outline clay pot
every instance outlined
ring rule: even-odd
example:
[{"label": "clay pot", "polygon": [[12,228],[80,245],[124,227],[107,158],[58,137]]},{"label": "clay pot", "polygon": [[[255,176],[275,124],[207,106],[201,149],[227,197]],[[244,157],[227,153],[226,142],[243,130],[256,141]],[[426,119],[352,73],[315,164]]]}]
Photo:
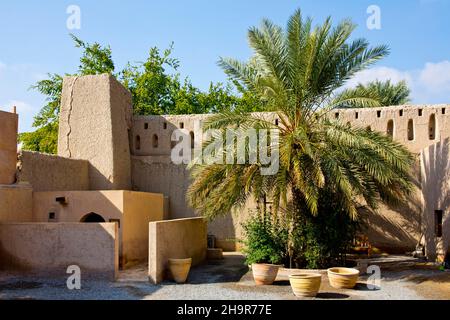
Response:
[{"label": "clay pot", "polygon": [[327,270],[328,274],[329,282],[332,287],[339,289],[350,289],[354,288],[358,280],[359,274],[359,270],[352,268],[348,268],[339,267],[335,268],[331,268]]},{"label": "clay pot", "polygon": [[192,258],[188,258],[186,259],[169,259],[168,264],[169,270],[175,282],[180,283],[185,283],[190,270],[191,265],[192,261]]},{"label": "clay pot", "polygon": [[295,296],[300,297],[315,297],[320,289],[321,281],[321,274],[315,273],[304,273],[300,274],[294,274],[289,276],[289,279],[291,287]]},{"label": "clay pot", "polygon": [[275,281],[280,265],[266,264],[252,264],[252,271],[254,279],[256,285],[270,285]]}]

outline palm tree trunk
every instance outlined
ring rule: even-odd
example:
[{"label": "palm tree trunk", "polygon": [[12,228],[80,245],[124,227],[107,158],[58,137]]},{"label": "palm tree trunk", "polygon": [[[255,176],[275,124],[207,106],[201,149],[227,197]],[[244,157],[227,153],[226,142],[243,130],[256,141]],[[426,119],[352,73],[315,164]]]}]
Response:
[{"label": "palm tree trunk", "polygon": [[293,213],[291,219],[291,231],[288,236],[289,238],[288,242],[290,243],[291,247],[289,251],[290,253],[290,268],[292,268],[293,261],[297,255],[298,248],[295,248],[293,235],[296,234],[298,235],[295,231],[300,228],[304,231],[304,227],[307,222],[307,218],[305,214],[306,204],[302,193],[296,187],[292,187],[291,191],[292,193],[292,197]]},{"label": "palm tree trunk", "polygon": [[293,202],[292,200],[294,212],[293,218],[295,223],[306,223],[306,219],[305,212],[306,204],[304,200],[304,198],[300,190],[295,187],[292,187],[292,196]]}]

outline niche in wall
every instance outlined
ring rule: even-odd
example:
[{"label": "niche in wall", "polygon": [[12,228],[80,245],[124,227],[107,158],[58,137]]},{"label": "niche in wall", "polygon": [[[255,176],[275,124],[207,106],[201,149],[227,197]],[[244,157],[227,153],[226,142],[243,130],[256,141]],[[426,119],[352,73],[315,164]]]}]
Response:
[{"label": "niche in wall", "polygon": [[135,148],[136,150],[140,150],[141,148],[141,139],[139,135],[138,134],[135,138]]},{"label": "niche in wall", "polygon": [[409,141],[413,141],[414,139],[414,124],[413,119],[409,119],[408,123],[407,132],[407,136]]},{"label": "niche in wall", "polygon": [[190,137],[191,149],[194,149],[195,147],[195,139],[194,132],[191,131],[190,133]]},{"label": "niche in wall", "polygon": [[435,140],[436,138],[436,119],[435,114],[433,114],[430,116],[429,123],[429,139],[431,140]]},{"label": "niche in wall", "polygon": [[394,122],[392,119],[388,121],[387,126],[387,135],[388,135],[393,138],[394,136]]},{"label": "niche in wall", "polygon": [[154,148],[158,148],[159,140],[158,135],[154,134],[152,137],[152,147]]}]

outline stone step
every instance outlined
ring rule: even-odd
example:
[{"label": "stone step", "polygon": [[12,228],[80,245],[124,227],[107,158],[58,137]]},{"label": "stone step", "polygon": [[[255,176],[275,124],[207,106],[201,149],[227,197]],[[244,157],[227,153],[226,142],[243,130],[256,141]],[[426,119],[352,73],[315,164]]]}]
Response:
[{"label": "stone step", "polygon": [[223,250],[220,248],[208,248],[207,251],[207,259],[210,260],[219,260],[223,259]]}]

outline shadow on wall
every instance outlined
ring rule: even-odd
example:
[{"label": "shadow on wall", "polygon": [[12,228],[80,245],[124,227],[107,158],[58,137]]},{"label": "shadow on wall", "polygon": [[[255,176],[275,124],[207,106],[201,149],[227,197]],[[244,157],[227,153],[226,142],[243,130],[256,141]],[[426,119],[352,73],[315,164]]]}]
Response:
[{"label": "shadow on wall", "polygon": [[93,224],[71,223],[12,223],[0,225],[0,270],[23,272],[31,272],[54,277],[67,276],[67,268],[72,265],[79,265],[84,275],[113,279],[117,276],[118,268],[118,249],[117,226],[111,223],[103,224],[97,223]]},{"label": "shadow on wall", "polygon": [[420,239],[422,225],[422,203],[418,173],[419,173],[419,166],[417,162],[413,171],[417,173],[413,180],[416,190],[410,195],[405,203],[396,206],[381,204],[379,210],[372,210],[368,207],[364,207],[359,210],[363,224],[363,229],[368,238],[371,245],[390,253],[403,253],[414,250]]},{"label": "shadow on wall", "polygon": [[[90,184],[90,190],[113,190],[117,189],[114,185],[114,177],[110,176],[111,177],[107,177],[101,172],[93,165],[89,162],[88,165],[88,173]],[[91,182],[95,181],[95,185]]]},{"label": "shadow on wall", "polygon": [[[450,216],[449,212],[450,200],[450,159],[449,138],[427,148],[422,151],[422,188],[424,196],[424,230],[427,255],[430,258],[435,258],[440,245],[444,255],[448,251],[450,238]],[[437,237],[436,230],[436,211],[443,211],[442,224],[442,237]]]}]

